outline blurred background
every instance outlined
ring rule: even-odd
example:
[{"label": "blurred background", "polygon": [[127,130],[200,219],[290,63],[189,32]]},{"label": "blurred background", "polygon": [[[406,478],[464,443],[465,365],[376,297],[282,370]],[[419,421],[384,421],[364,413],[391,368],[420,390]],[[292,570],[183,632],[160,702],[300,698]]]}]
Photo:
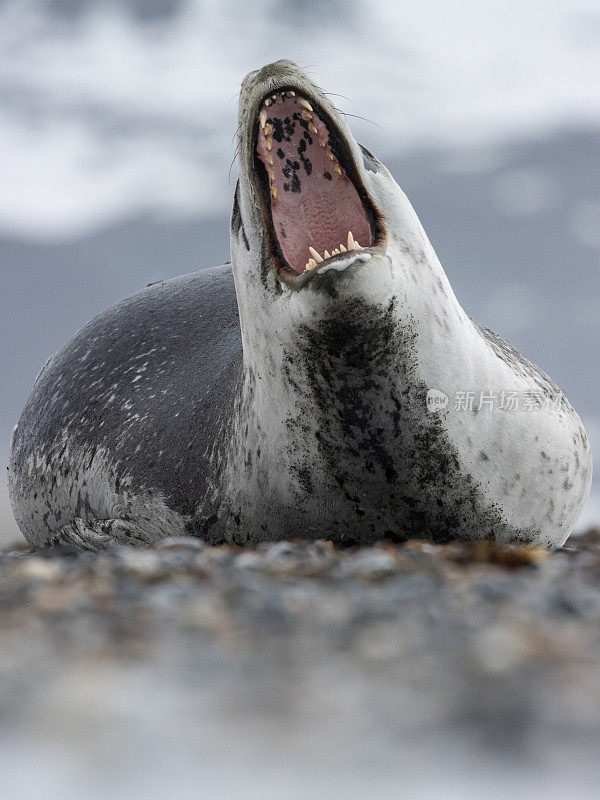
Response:
[{"label": "blurred background", "polygon": [[[557,380],[582,417],[595,447],[600,448],[598,348],[600,344],[600,8],[596,0],[522,0],[516,8],[499,0],[404,0],[246,0],[0,0],[0,267],[2,271],[0,454],[6,464],[9,438],[36,375],[48,357],[97,311],[151,282],[228,260],[228,218],[237,167],[232,165],[238,85],[247,71],[284,56],[302,65],[349,115],[354,135],[387,164],[414,204],[464,308],[477,320],[503,334]],[[18,537],[3,482],[0,497],[0,541]],[[579,528],[600,522],[600,484],[597,480]]]},{"label": "blurred background", "polygon": [[[386,163],[413,202],[463,306],[475,319],[499,331],[555,378],[582,416],[596,451],[600,452],[600,280],[600,7],[597,0],[355,0],[0,0],[0,202],[1,336],[0,457],[7,463],[9,438],[37,373],[49,356],[99,310],[150,282],[222,263],[229,258],[228,220],[236,176],[233,154],[238,88],[245,73],[284,56],[300,63],[348,115],[355,136]],[[600,568],[597,533],[531,567],[514,568],[466,557],[460,548],[413,543],[348,551],[282,542],[247,552],[167,541],[150,551],[115,548],[108,554],[49,558],[5,551],[0,559],[0,771],[5,796],[28,800],[132,800],[153,798],[386,800],[396,797],[443,800],[598,797]],[[0,487],[0,545],[19,538],[3,481]],[[600,480],[578,527],[600,523]]]}]

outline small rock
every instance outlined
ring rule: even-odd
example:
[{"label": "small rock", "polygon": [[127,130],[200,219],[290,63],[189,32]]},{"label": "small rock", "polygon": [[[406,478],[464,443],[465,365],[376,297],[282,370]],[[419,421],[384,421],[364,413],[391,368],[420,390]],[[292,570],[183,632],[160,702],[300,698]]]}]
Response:
[{"label": "small rock", "polygon": [[531,654],[531,647],[523,633],[509,626],[499,624],[487,629],[483,629],[477,636],[474,643],[475,654],[483,667],[489,674],[500,674],[511,671],[528,659]]},{"label": "small rock", "polygon": [[158,554],[152,550],[139,550],[134,548],[124,547],[119,549],[119,562],[129,573],[143,580],[149,580],[157,578],[162,571],[162,563]]},{"label": "small rock", "polygon": [[155,547],[157,552],[177,550],[181,550],[198,552],[205,547],[205,543],[200,538],[189,536],[183,536],[179,537],[169,537],[158,542]]},{"label": "small rock", "polygon": [[34,556],[32,556],[22,560],[15,568],[12,574],[15,579],[20,580],[45,581],[55,581],[61,578],[64,572],[59,562]]},{"label": "small rock", "polygon": [[342,565],[342,570],[345,575],[361,578],[367,580],[380,580],[396,573],[396,565],[395,561],[389,553],[375,549],[370,549],[359,551],[350,557],[346,563]]},{"label": "small rock", "polygon": [[234,563],[235,567],[239,569],[262,569],[265,564],[265,560],[262,554],[256,551],[250,550],[241,553],[235,556]]}]

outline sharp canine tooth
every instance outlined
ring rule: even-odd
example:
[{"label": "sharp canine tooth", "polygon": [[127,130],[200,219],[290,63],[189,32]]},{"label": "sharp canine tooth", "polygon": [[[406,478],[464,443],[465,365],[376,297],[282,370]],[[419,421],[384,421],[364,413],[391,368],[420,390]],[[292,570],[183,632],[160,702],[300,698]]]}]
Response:
[{"label": "sharp canine tooth", "polygon": [[299,97],[297,103],[301,106],[311,112],[313,111],[313,109],[309,102],[304,98],[303,97]]},{"label": "sharp canine tooth", "polygon": [[315,125],[311,122],[310,121],[308,128],[309,126],[309,131],[313,133],[317,133],[317,129]]},{"label": "sharp canine tooth", "polygon": [[313,258],[315,259],[316,263],[319,263],[323,261],[323,259],[317,251],[311,246],[309,246],[309,251]]},{"label": "sharp canine tooth", "polygon": [[277,188],[274,186],[272,186],[271,189],[271,194],[274,199],[278,198],[277,197]]},{"label": "sharp canine tooth", "polygon": [[348,250],[352,250],[355,249],[355,244],[353,236],[351,231],[349,231],[348,234],[348,239],[347,244]]},{"label": "sharp canine tooth", "polygon": [[267,117],[267,113],[266,109],[262,108],[260,112],[259,117],[260,124],[262,128],[264,128],[266,123]]},{"label": "sharp canine tooth", "polygon": [[338,163],[337,165],[336,163],[334,170],[337,174],[342,175],[342,170]]},{"label": "sharp canine tooth", "polygon": [[340,251],[343,252],[347,252],[347,248],[342,244],[340,244]]},{"label": "sharp canine tooth", "polygon": [[324,259],[326,259],[330,258],[330,252],[329,254],[328,250],[324,250]]}]

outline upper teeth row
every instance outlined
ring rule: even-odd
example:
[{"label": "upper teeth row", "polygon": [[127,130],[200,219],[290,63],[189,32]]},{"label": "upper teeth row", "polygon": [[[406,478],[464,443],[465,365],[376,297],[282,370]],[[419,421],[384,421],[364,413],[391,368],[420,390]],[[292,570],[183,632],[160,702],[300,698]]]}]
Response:
[{"label": "upper teeth row", "polygon": [[309,251],[312,257],[308,261],[305,266],[305,271],[314,268],[319,263],[320,263],[334,255],[339,254],[343,252],[363,250],[363,247],[355,240],[351,231],[349,230],[347,240],[347,247],[342,244],[339,245],[339,248],[333,249],[331,253],[325,249],[322,257],[312,246],[309,246]]},{"label": "upper teeth row", "polygon": [[[271,152],[273,141],[272,137],[273,126],[267,122],[268,116],[267,107],[274,103],[282,103],[285,97],[296,97],[296,92],[289,90],[277,93],[265,99],[259,114],[259,122],[261,130],[265,137],[268,164],[271,168],[274,162]],[[343,171],[339,164],[328,143],[318,132],[312,117],[313,109],[309,101],[298,95],[297,102],[302,108],[301,116],[308,124],[308,128],[310,132],[317,135],[320,146],[324,148],[327,156],[333,163],[333,169],[338,175],[342,175]],[[275,184],[275,173],[273,169],[268,169],[272,197],[276,200],[278,192]]]},{"label": "upper teeth row", "polygon": [[264,101],[264,105],[268,107],[275,102],[279,102],[279,103],[283,102],[284,96],[293,97],[297,94],[293,91],[289,90],[287,91],[274,94],[270,97],[269,97]]}]

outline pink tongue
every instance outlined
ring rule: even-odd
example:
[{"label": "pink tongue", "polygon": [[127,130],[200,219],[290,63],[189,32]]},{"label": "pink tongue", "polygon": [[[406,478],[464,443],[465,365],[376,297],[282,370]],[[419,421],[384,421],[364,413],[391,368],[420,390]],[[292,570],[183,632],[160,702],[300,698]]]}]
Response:
[{"label": "pink tongue", "polygon": [[[371,245],[370,228],[359,197],[352,183],[344,174],[340,175],[335,170],[337,162],[329,158],[328,129],[313,111],[311,122],[302,116],[303,109],[295,96],[273,104],[267,108],[267,137],[261,127],[256,151],[270,176],[270,186],[275,187],[276,197],[271,192],[271,210],[274,227],[285,259],[296,272],[303,272],[310,256],[309,245],[323,256],[325,250],[331,251],[341,245],[347,246],[348,231],[352,232],[355,240],[364,247]],[[273,139],[271,149],[267,147],[269,139]],[[310,129],[309,124],[316,128],[316,132]],[[272,156],[273,164],[268,163]]]}]

